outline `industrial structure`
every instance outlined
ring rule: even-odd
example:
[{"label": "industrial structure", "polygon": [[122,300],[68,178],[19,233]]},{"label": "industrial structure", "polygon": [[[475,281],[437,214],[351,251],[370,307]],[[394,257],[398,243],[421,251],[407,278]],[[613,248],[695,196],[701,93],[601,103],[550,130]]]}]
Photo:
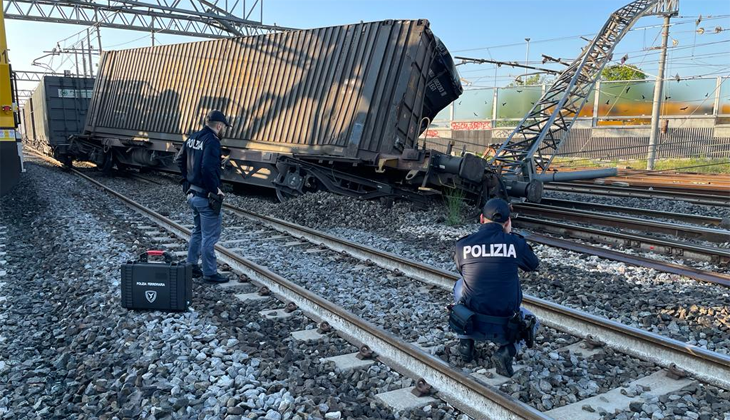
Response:
[{"label": "industrial structure", "polygon": [[[256,18],[262,18],[264,4],[263,0],[250,3],[248,8],[246,2],[237,2],[228,8],[203,0],[193,0],[177,1],[170,5],[160,2],[132,1],[88,1],[84,2],[63,0],[11,0],[3,2],[6,18],[11,19],[44,22],[74,24],[98,27],[210,38],[264,34],[288,29],[271,25],[266,25]],[[261,15],[256,15],[257,10]]]}]

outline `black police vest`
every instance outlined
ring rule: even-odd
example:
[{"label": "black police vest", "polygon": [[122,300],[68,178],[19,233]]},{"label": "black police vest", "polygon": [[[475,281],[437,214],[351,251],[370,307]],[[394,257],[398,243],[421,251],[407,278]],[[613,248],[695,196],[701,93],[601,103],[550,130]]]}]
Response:
[{"label": "black police vest", "polygon": [[185,174],[187,181],[191,184],[201,188],[207,193],[216,193],[220,185],[221,169],[221,148],[219,139],[210,128],[206,127],[202,130],[195,133],[188,138],[183,146],[184,152],[182,155],[182,161],[178,162],[181,170]]},{"label": "black police vest", "polygon": [[467,307],[475,312],[490,316],[507,317],[518,311],[522,300],[522,295],[518,269],[532,271],[537,269],[539,261],[525,239],[515,234],[506,234],[500,224],[490,223],[481,226],[477,232],[457,241],[455,258],[458,269],[464,280],[462,300]]}]

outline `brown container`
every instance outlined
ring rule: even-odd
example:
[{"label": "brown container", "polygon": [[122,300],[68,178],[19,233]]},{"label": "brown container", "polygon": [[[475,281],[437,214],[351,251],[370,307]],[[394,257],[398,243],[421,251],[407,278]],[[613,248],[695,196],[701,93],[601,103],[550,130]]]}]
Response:
[{"label": "brown container", "polygon": [[217,108],[232,117],[233,127],[225,133],[224,145],[257,150],[312,155],[326,155],[371,160],[378,154],[400,154],[403,150],[416,147],[418,135],[425,125],[422,119],[432,117],[461,94],[461,85],[447,50],[431,32],[427,19],[367,23],[173,45],[106,52],[103,57],[85,130],[91,138],[104,138],[183,141],[186,135],[200,129],[205,113]]}]

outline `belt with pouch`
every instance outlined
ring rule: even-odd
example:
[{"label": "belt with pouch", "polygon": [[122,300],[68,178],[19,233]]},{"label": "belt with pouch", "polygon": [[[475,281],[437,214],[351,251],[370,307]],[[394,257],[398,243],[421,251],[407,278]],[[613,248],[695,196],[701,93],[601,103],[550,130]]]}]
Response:
[{"label": "belt with pouch", "polygon": [[192,184],[191,184],[187,192],[188,194],[192,194],[196,196],[204,198],[208,198],[208,193],[205,189]]},{"label": "belt with pouch", "polygon": [[514,315],[505,317],[495,316],[491,316],[478,313],[475,312],[474,315],[476,321],[482,323],[501,325],[507,325]]},{"label": "belt with pouch", "polygon": [[471,310],[462,303],[449,306],[449,323],[452,329],[458,334],[464,334],[468,335],[479,330],[478,324],[486,324],[493,326],[506,327],[506,330],[511,330],[515,327],[509,324],[514,324],[514,319],[516,314],[507,317],[493,316],[478,313]]}]

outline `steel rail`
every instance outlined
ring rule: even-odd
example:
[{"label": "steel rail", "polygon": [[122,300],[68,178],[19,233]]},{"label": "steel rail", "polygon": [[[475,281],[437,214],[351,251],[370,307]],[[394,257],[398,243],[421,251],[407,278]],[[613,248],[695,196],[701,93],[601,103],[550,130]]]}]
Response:
[{"label": "steel rail", "polygon": [[695,184],[685,183],[681,184],[668,182],[664,183],[652,181],[637,180],[633,178],[621,179],[606,181],[602,184],[596,184],[592,181],[584,181],[578,180],[573,182],[585,185],[601,185],[618,187],[622,187],[620,183],[627,184],[630,188],[658,190],[663,192],[685,194],[706,194],[723,196],[723,194],[730,190],[730,185],[722,184]]},{"label": "steel rail", "polygon": [[604,178],[602,178],[600,184],[596,184],[594,180],[577,180],[572,182],[583,185],[600,185],[621,187],[622,185],[634,188],[649,189],[658,189],[662,191],[696,194],[701,194],[722,195],[730,191],[730,182],[716,181],[709,181],[709,174],[702,177],[697,177],[693,179],[684,179],[679,181],[675,174],[673,177],[665,176],[651,176],[620,175]]},{"label": "steel rail", "polygon": [[[413,378],[421,377],[437,389],[439,395],[473,417],[501,420],[521,419],[538,420],[548,420],[552,418],[512,397],[480,383],[473,378],[453,369],[446,363],[414,345],[404,341],[381,328],[363,319],[267,269],[252,262],[217,243],[216,250],[220,259],[236,270],[270,289],[273,293],[293,302],[304,312],[313,318],[326,321],[348,338],[359,343],[366,343],[386,364],[393,364],[410,374]],[[160,226],[184,240],[189,239],[191,233],[189,229],[119,193],[73,168],[72,172],[146,216]],[[43,159],[57,163],[49,158],[41,155]]]},{"label": "steel rail", "polygon": [[525,227],[571,236],[575,238],[625,246],[655,253],[677,256],[720,264],[730,263],[730,250],[714,247],[707,247],[645,236],[604,230],[583,226],[570,224],[558,221],[539,219],[526,216],[517,216],[512,219],[516,226]]},{"label": "steel rail", "polygon": [[[695,174],[642,172],[631,173],[620,170],[617,175],[608,177],[600,178],[600,181],[596,180],[576,180],[571,182],[576,184],[587,185],[623,186],[622,184],[629,184],[624,186],[665,190],[671,192],[677,191],[681,192],[694,193],[723,195],[730,191],[730,177],[724,176],[720,174]],[[573,171],[565,171],[561,170],[559,172],[569,173]]]},{"label": "steel rail", "polygon": [[621,262],[632,265],[654,269],[658,271],[679,275],[697,280],[720,285],[726,287],[730,287],[730,275],[714,272],[701,270],[693,267],[638,256],[594,246],[579,243],[553,237],[530,233],[524,237],[530,241],[541,244],[564,249],[576,252],[594,255],[606,259]]},{"label": "steel rail", "polygon": [[[726,389],[730,389],[730,357],[726,356],[659,335],[622,324],[581,311],[563,306],[529,295],[524,295],[523,304],[540,318],[542,322],[555,328],[583,338],[590,336],[621,352],[667,367],[673,364],[699,378]],[[225,208],[234,213],[266,224],[279,231],[322,245],[339,252],[343,251],[356,258],[368,260],[383,268],[400,271],[406,275],[450,291],[460,276],[455,273],[424,264],[384,251],[375,249],[289,222],[224,204]]]},{"label": "steel rail", "polygon": [[578,185],[569,183],[551,182],[544,185],[545,190],[550,190],[563,192],[582,193],[596,195],[614,196],[621,197],[646,198],[674,199],[701,205],[730,207],[730,197],[704,194],[688,193],[682,193],[667,191],[608,186],[594,184],[589,186]]},{"label": "steel rail", "polygon": [[[422,377],[469,413],[490,413],[490,418],[511,419],[515,417],[535,419],[549,418],[542,413],[517,401],[513,398],[484,386],[472,378],[452,369],[441,360],[431,356],[412,344],[403,341],[372,324],[238,255],[220,245],[215,245],[222,261],[268,287],[275,293],[293,301],[304,311],[326,321],[355,340],[368,343],[374,351],[415,376]],[[730,357],[678,341],[528,295],[524,295],[523,305],[529,309],[547,325],[582,338],[590,336],[619,351],[654,363],[667,368],[675,366],[708,383],[730,390]],[[312,236],[320,243],[332,249],[344,251],[358,258],[365,258],[386,269],[398,270],[411,277],[450,290],[458,278],[457,274],[400,257],[390,253],[354,243],[295,224],[226,205],[226,209],[250,215],[252,219],[276,221],[277,227],[289,234],[306,238]],[[154,221],[183,239],[189,238],[189,230],[169,219],[152,211],[83,174],[73,170],[80,176],[148,216]]]},{"label": "steel rail", "polygon": [[611,214],[599,213],[583,210],[558,208],[543,204],[529,203],[513,204],[514,209],[518,214],[570,221],[617,228],[627,228],[632,230],[650,233],[654,232],[667,234],[682,238],[699,239],[714,242],[730,242],[730,233],[724,230],[697,226],[683,225],[660,221]]},{"label": "steel rail", "polygon": [[[657,270],[719,285],[730,287],[730,275],[714,272],[701,270],[693,267],[632,255],[599,247],[583,244],[533,233],[524,236],[528,241],[581,253],[598,256],[602,258]],[[235,214],[266,224],[281,232],[295,235],[310,242],[324,245],[339,252],[346,252],[358,258],[372,260],[377,263],[386,264],[385,260],[374,261],[374,249],[331,235],[303,226],[260,214],[225,203],[224,207]],[[406,267],[418,277],[431,276],[431,281],[435,282],[444,273],[439,271],[434,275],[426,269],[432,266],[422,265],[421,269],[410,260],[403,259],[394,254],[381,251],[386,259],[391,259],[390,264],[397,262]],[[451,283],[447,282],[443,284],[450,287]],[[394,268],[403,271],[399,266]]]},{"label": "steel rail", "polygon": [[542,198],[539,204],[565,208],[572,208],[586,210],[595,210],[607,212],[614,212],[675,220],[680,222],[721,226],[723,223],[730,224],[730,221],[721,218],[683,213],[677,213],[654,210],[643,208],[638,208],[603,204],[587,202],[548,198]]}]

